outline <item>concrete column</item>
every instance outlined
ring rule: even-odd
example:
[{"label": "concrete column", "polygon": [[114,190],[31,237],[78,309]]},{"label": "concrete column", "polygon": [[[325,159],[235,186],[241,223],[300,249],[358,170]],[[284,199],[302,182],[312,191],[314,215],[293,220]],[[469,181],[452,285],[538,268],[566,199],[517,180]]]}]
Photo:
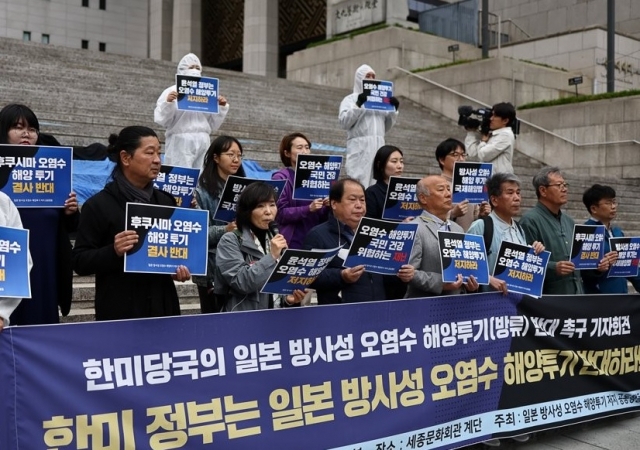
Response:
[{"label": "concrete column", "polygon": [[171,60],[172,45],[173,9],[174,0],[150,0],[149,7],[149,57],[153,59],[167,60]]},{"label": "concrete column", "polygon": [[193,53],[200,57],[202,42],[202,37],[201,30],[202,26],[201,19],[201,0],[179,0],[173,2],[173,19],[171,59],[177,63],[186,53]]},{"label": "concrete column", "polygon": [[274,78],[278,76],[278,57],[279,53],[278,38],[278,0],[244,0],[243,63],[243,72],[251,74],[261,75]]}]

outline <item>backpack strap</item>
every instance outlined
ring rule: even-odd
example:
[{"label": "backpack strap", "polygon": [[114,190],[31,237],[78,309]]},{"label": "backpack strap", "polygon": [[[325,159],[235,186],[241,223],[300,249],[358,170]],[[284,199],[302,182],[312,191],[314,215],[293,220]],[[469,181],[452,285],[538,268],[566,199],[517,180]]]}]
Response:
[{"label": "backpack strap", "polygon": [[483,222],[484,227],[483,238],[487,255],[487,256],[492,253],[491,249],[491,245],[493,237],[494,231],[494,226],[493,219],[489,216],[482,216],[481,218]]}]

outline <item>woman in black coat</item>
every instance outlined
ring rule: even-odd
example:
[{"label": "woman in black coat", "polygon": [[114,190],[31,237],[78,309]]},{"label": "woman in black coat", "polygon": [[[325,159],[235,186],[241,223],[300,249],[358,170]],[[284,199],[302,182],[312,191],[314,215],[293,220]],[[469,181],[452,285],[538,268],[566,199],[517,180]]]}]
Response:
[{"label": "woman in black coat", "polygon": [[173,275],[124,272],[124,255],[138,243],[138,234],[132,230],[125,231],[126,211],[127,202],[143,203],[155,205],[175,206],[175,200],[168,194],[153,187],[153,182],[160,170],[160,143],[154,131],[147,127],[131,126],[123,129],[119,135],[112,134],[109,139],[108,156],[117,163],[112,175],[113,179],[103,190],[92,197],[84,204],[72,258],[74,270],[80,275],[96,274],[95,304],[96,320],[109,320],[180,315],[180,308],[174,281],[187,281],[191,275],[185,266],[180,266]]}]

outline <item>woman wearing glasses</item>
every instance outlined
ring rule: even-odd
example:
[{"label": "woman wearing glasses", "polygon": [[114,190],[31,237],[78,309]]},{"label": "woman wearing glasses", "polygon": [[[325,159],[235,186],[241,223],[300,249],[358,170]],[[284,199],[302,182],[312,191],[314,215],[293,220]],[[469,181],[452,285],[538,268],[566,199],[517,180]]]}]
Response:
[{"label": "woman wearing glasses", "polygon": [[328,199],[316,199],[312,201],[293,199],[293,191],[295,175],[295,170],[298,155],[310,153],[311,144],[308,138],[302,133],[294,133],[286,136],[282,139],[279,150],[281,160],[285,166],[273,174],[272,179],[286,181],[277,201],[278,212],[276,220],[280,227],[280,231],[292,249],[301,249],[304,238],[313,227],[327,220],[329,211]]},{"label": "woman wearing glasses", "polygon": [[217,245],[224,232],[233,231],[237,228],[235,221],[230,223],[214,220],[213,218],[221,197],[225,182],[230,175],[245,177],[245,172],[242,165],[243,151],[241,144],[236,138],[229,136],[219,136],[212,142],[204,158],[204,165],[195,192],[195,196],[197,207],[209,211],[209,240],[207,276],[194,276],[193,280],[197,284],[202,313],[212,313],[219,312],[224,305],[221,301],[217,301],[213,289],[213,278],[215,271]]},{"label": "woman wearing glasses", "polygon": [[[12,325],[50,324],[59,322],[58,305],[64,317],[69,313],[72,295],[71,245],[69,239],[69,233],[76,230],[79,218],[78,204],[75,193],[70,192],[63,208],[18,208],[23,227],[30,230],[30,251],[33,262],[33,268],[30,273],[32,298],[28,301],[21,302],[11,316],[10,320]],[[25,105],[15,103],[5,106],[0,112],[0,144],[9,144],[29,146],[39,145],[39,122],[33,111]],[[1,173],[4,183],[8,181],[9,171]],[[25,156],[35,155],[35,150],[25,149]]]}]

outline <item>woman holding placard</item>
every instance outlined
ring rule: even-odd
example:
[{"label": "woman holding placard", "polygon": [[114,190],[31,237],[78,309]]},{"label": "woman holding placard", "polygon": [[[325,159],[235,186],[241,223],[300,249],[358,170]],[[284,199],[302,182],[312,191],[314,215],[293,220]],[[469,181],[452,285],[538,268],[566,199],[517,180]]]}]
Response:
[{"label": "woman holding placard", "polygon": [[[276,195],[272,186],[263,182],[254,182],[245,188],[239,198],[237,205],[237,223],[238,229],[224,234],[220,240],[217,250],[214,287],[216,294],[227,298],[223,310],[227,312],[269,309],[274,308],[274,295],[260,292],[275,267],[281,254],[288,246],[286,239],[272,226],[277,213]],[[300,303],[305,293],[297,289],[293,294],[282,300],[284,306],[292,306]]]},{"label": "woman holding placard", "polygon": [[[72,296],[71,244],[68,235],[77,228],[79,217],[78,204],[75,193],[71,192],[66,200],[63,208],[55,208],[43,207],[18,209],[23,226],[30,231],[30,241],[29,246],[33,264],[30,276],[32,296],[30,300],[22,302],[11,315],[11,324],[18,325],[52,324],[59,322],[59,307],[64,317],[69,313]],[[13,103],[6,106],[0,111],[0,144],[9,144],[31,146],[40,145],[40,128],[38,119],[32,110],[25,105]]]},{"label": "woman holding placard", "polygon": [[[368,187],[365,192],[366,206],[366,217],[378,219],[382,219],[383,212],[389,180],[390,176],[399,177],[403,176],[404,165],[403,152],[397,147],[390,145],[384,145],[378,149],[373,162],[372,173],[376,183]],[[385,291],[386,299],[399,299],[404,297],[407,288],[407,284],[403,282],[395,275],[391,276],[384,275],[383,280]]]},{"label": "woman holding placard", "polygon": [[73,269],[80,275],[95,274],[95,320],[110,320],[180,315],[180,305],[174,281],[186,281],[190,279],[190,273],[187,267],[179,265],[174,274],[124,273],[124,255],[138,243],[138,233],[133,230],[126,230],[126,206],[127,202],[166,206],[175,206],[175,198],[168,193],[154,188],[153,183],[160,170],[160,143],[154,131],[144,126],[130,126],[124,128],[118,135],[112,134],[109,138],[108,156],[116,165],[112,174],[112,180],[101,191],[90,198],[84,205],[73,253]]},{"label": "woman holding placard", "polygon": [[313,227],[327,220],[329,212],[328,199],[316,199],[312,201],[293,199],[295,172],[298,154],[310,154],[311,142],[303,133],[294,133],[286,136],[282,139],[279,151],[281,160],[285,167],[272,174],[272,180],[285,180],[286,182],[277,200],[278,214],[276,220],[280,227],[280,231],[287,241],[290,248],[301,249],[304,238]]},{"label": "woman holding placard", "polygon": [[241,144],[236,138],[229,136],[219,136],[212,143],[205,156],[203,170],[200,176],[195,192],[195,199],[198,208],[209,211],[208,247],[208,257],[207,276],[194,276],[193,280],[198,287],[198,291],[202,313],[218,313],[224,305],[222,301],[218,300],[213,291],[213,281],[216,262],[216,250],[219,242],[224,233],[232,231],[237,228],[235,221],[230,223],[214,220],[214,214],[220,201],[225,183],[230,175],[245,177],[245,172],[242,165],[243,151]]}]

